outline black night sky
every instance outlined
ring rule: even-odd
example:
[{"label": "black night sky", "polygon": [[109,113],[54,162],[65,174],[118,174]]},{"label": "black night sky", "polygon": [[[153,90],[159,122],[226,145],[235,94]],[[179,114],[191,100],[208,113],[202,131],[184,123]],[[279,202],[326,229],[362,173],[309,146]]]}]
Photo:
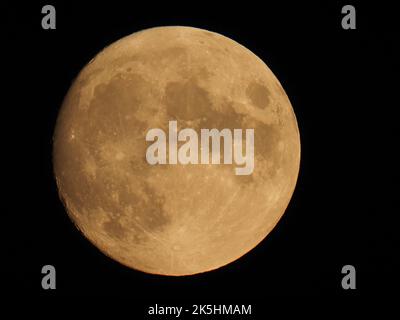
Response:
[{"label": "black night sky", "polygon": [[[361,296],[370,295],[392,295],[396,290],[399,268],[398,230],[399,164],[398,75],[395,69],[399,67],[398,58],[399,21],[392,7],[380,2],[373,5],[355,4],[357,15],[357,30],[342,30],[341,23],[343,2],[335,1],[325,4],[303,1],[272,4],[268,1],[236,3],[205,2],[157,3],[139,4],[135,1],[97,3],[25,1],[7,3],[4,15],[6,40],[2,94],[7,97],[2,107],[3,159],[7,162],[3,167],[3,193],[6,215],[3,230],[6,240],[7,289],[9,293],[35,297],[87,295],[110,295],[132,298],[150,303],[198,303],[202,302],[263,304],[266,296],[299,295]],[[264,60],[280,81],[292,103],[300,129],[302,153],[299,179],[289,207],[276,227],[263,242],[242,258],[218,270],[193,276],[177,278],[151,275],[129,269],[105,256],[83,237],[70,221],[58,196],[52,170],[52,137],[57,114],[70,84],[84,65],[101,49],[124,36],[145,28],[164,25],[183,25],[203,28],[223,34],[244,45]],[[57,11],[57,30],[42,30],[41,25],[41,9],[44,4],[53,4]],[[57,272],[57,289],[44,291],[41,287],[41,267],[46,264],[55,265]],[[357,290],[343,290],[341,286],[341,267],[348,264],[354,265],[357,272]],[[141,303],[137,302],[137,312],[144,312]]]}]

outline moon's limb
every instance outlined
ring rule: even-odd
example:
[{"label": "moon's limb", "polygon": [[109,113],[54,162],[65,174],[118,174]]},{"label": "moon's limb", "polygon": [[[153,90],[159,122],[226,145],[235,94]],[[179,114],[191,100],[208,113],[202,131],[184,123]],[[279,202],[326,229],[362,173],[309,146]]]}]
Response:
[{"label": "moon's limb", "polygon": [[[129,267],[146,272],[169,275],[188,275],[215,269],[235,260],[256,246],[273,228],[286,209],[294,189],[298,175],[300,156],[300,139],[296,119],[289,100],[279,82],[265,64],[251,52],[232,40],[218,34],[199,29],[184,27],[161,27],[138,32],[122,39],[104,49],[83,69],[69,90],[59,114],[54,135],[53,161],[57,185],[70,217],[87,238],[106,254]],[[233,165],[162,165],[150,166],[145,159],[146,147],[145,134],[150,128],[161,128],[168,132],[168,120],[177,120],[180,129],[188,127],[198,131],[202,128],[255,128],[255,166],[253,174],[248,176],[235,176]]]}]

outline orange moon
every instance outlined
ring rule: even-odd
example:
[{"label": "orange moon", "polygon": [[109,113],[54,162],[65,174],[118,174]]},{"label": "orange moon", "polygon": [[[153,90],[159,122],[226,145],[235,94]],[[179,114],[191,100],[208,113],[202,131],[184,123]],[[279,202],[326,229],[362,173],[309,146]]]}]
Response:
[{"label": "orange moon", "polygon": [[[300,136],[293,108],[280,83],[264,62],[253,53],[238,43],[222,35],[202,29],[176,26],[151,28],[125,37],[105,48],[83,68],[66,95],[59,113],[53,139],[53,158],[54,172],[59,194],[71,219],[84,236],[106,255],[128,267],[148,273],[177,276],[194,274],[213,270],[236,260],[251,250],[269,234],[284,213],[292,196],[298,176],[300,159]],[[176,119],[179,129],[192,128],[198,133],[203,128],[254,129],[254,171],[249,175],[235,175],[236,164],[176,164],[150,165],[146,160],[146,151],[149,145],[145,134],[152,128],[161,128],[168,133],[168,122]]]}]

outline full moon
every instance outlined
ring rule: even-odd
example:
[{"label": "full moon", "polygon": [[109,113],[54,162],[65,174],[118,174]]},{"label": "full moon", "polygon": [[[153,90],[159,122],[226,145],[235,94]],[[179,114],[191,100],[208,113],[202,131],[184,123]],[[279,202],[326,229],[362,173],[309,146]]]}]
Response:
[{"label": "full moon", "polygon": [[[174,27],[157,27],[134,33],[115,42],[100,52],[83,68],[66,95],[57,119],[53,140],[53,162],[55,178],[61,199],[71,220],[87,239],[106,255],[128,267],[148,273],[178,276],[200,273],[219,268],[236,260],[251,250],[271,232],[285,211],[293,193],[298,176],[300,160],[300,136],[293,108],[281,84],[263,61],[242,45],[222,35],[202,29],[178,26]],[[248,175],[235,175],[236,163],[206,164],[149,164],[146,160],[146,151],[152,143],[146,140],[146,133],[153,128],[160,128],[168,134],[168,121],[176,121],[179,130],[190,128],[200,133],[201,129],[254,129],[254,170]]]}]

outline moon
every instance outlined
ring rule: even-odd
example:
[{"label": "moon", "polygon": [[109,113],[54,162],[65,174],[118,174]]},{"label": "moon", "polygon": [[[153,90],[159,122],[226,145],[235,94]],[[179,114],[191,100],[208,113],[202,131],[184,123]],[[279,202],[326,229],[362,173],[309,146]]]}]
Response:
[{"label": "moon", "polygon": [[[175,276],[191,275],[217,269],[236,260],[251,250],[269,234],[284,213],[293,194],[299,172],[300,154],[300,136],[293,108],[281,84],[263,61],[242,45],[220,34],[192,27],[171,26],[153,28],[134,33],[115,42],[98,53],[81,71],[69,89],[58,115],[53,138],[53,168],[59,195],[71,220],[87,239],[106,255],[128,267],[148,273]],[[176,120],[179,128],[192,128],[198,132],[203,128],[254,129],[254,171],[249,175],[234,175],[235,164],[200,164],[150,165],[146,160],[146,153],[149,143],[145,138],[150,128],[161,128],[167,133],[170,120]]]}]

